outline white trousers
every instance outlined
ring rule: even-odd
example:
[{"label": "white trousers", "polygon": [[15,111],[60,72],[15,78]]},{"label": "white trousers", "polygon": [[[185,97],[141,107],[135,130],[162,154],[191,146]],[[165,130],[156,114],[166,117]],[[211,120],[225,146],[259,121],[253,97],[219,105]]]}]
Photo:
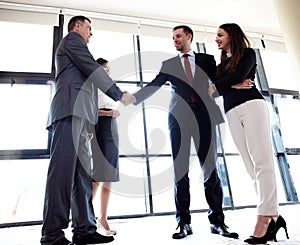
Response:
[{"label": "white trousers", "polygon": [[274,216],[278,215],[278,202],[276,180],[273,156],[273,152],[271,134],[269,113],[267,105],[265,101],[261,99],[248,101],[232,109],[226,113],[226,115],[233,140],[243,160],[248,173],[253,181],[255,190],[258,198],[257,205],[257,211],[258,215],[269,216]]}]

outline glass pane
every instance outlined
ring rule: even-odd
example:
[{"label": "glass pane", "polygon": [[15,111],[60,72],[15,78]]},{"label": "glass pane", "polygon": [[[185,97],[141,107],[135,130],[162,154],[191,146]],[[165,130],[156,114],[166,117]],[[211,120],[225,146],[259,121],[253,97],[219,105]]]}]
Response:
[{"label": "glass pane", "polygon": [[0,38],[0,54],[1,52],[0,67],[0,71],[25,72],[34,72],[51,73],[52,61],[53,37],[53,26],[7,22],[0,22],[0,26],[2,33],[9,33],[9,38]]},{"label": "glass pane", "polygon": [[1,116],[0,127],[0,150],[7,150],[32,149],[47,149],[48,137],[48,132],[46,129],[46,125],[50,102],[50,85],[16,85],[11,86],[7,84],[0,84],[0,105],[1,103],[0,112]]},{"label": "glass pane", "polygon": [[297,193],[298,197],[299,200],[300,198],[300,178],[299,180],[300,172],[300,155],[288,155],[288,161],[290,168],[290,172],[292,180],[293,183]]},{"label": "glass pane", "polygon": [[150,161],[151,180],[153,196],[154,210],[155,213],[162,212],[168,212],[175,211],[174,194],[174,180],[173,161],[172,157],[159,157],[155,158],[151,158]]},{"label": "glass pane", "polygon": [[[240,156],[226,156],[226,161],[228,172],[232,195],[234,206],[255,205],[256,205],[256,200],[257,200],[253,185],[251,180],[247,172],[243,162]],[[244,194],[247,193],[247,195]]]},{"label": "glass pane", "polygon": [[31,160],[0,160],[0,194],[1,198],[0,207],[0,223],[20,222],[42,220],[43,207],[45,187],[47,173],[49,161],[49,159],[35,160],[29,159]]},{"label": "glass pane", "polygon": [[[234,206],[256,205],[257,198],[255,193],[253,184],[247,172],[241,157],[239,156],[226,156],[226,161],[233,200]],[[274,156],[275,171],[276,173],[277,185],[278,199],[280,203],[285,203],[286,201],[285,193],[283,187],[277,161]],[[244,194],[247,193],[247,195]]]},{"label": "glass pane", "polygon": [[278,111],[280,119],[280,124],[284,146],[286,148],[300,148],[300,129],[299,131],[300,115],[299,113],[300,109],[300,100],[298,99],[292,99],[290,95],[288,98],[280,98],[279,95],[276,99],[278,107]]},{"label": "glass pane", "polygon": [[170,87],[164,86],[159,90],[152,96],[145,101],[146,121],[147,128],[148,148],[150,154],[171,154],[171,149],[169,136],[168,123],[169,101],[170,101],[171,95]]},{"label": "glass pane", "polygon": [[169,189],[171,187],[173,187],[174,177],[173,165],[173,161],[172,157],[152,157],[154,158],[150,158],[150,168],[152,187],[152,193],[155,195],[162,193]]},{"label": "glass pane", "polygon": [[[278,199],[279,203],[286,203],[287,201],[287,200],[284,188],[283,183],[281,176],[280,169],[279,170],[277,159],[275,155],[274,156],[274,162],[276,175],[277,191],[278,195]],[[292,171],[292,175],[295,174],[293,175],[297,174],[297,171],[299,174],[299,168],[298,171],[296,169],[293,173]]]},{"label": "glass pane", "polygon": [[[124,215],[141,214],[149,213],[148,193],[147,182],[147,176],[145,159],[141,158],[132,158],[120,158],[119,166],[120,174],[120,181],[112,183],[111,199],[110,197],[108,216]],[[99,197],[95,203],[96,207],[99,207]],[[99,209],[96,208],[95,211],[96,217],[99,213]]]},{"label": "glass pane", "polygon": [[[154,212],[170,212],[176,210],[174,196],[174,181],[173,162],[172,157],[159,157],[155,159],[151,159],[151,179],[153,194]],[[208,209],[208,207],[205,196],[204,190],[202,169],[201,168],[197,157],[192,154],[190,158],[190,168],[189,172],[190,184],[190,191],[191,197],[190,210]],[[195,150],[192,143],[191,153]]]},{"label": "glass pane", "polygon": [[290,62],[288,53],[284,53],[275,51],[265,50],[260,50],[261,55],[266,75],[268,82],[270,88],[274,88],[292,90],[298,90],[297,82],[295,78],[294,76],[293,78],[293,72],[291,66],[291,60]]},{"label": "glass pane", "polygon": [[[141,104],[137,106],[133,105],[124,106],[120,101],[118,108],[120,115],[117,119],[119,136],[120,141],[119,146],[119,155],[141,154],[145,155],[145,142],[143,122],[143,116]],[[130,93],[132,93],[139,89],[136,85],[128,84],[130,85],[122,84],[118,84],[118,85],[122,91],[127,91]]]},{"label": "glass pane", "polygon": [[[172,32],[170,28],[170,36],[171,37],[167,38],[160,37],[141,35],[140,41],[141,39],[141,51],[143,52],[156,51],[160,51],[164,53],[168,53],[173,56],[177,56],[177,52],[174,46],[174,44],[172,38]],[[154,62],[160,63],[164,60],[158,60]]]},{"label": "glass pane", "polygon": [[158,73],[161,67],[163,61],[173,57],[178,54],[174,46],[172,38],[172,29],[170,29],[170,38],[164,38],[149,36],[141,36],[141,45],[142,59],[143,79],[147,82],[151,82],[155,77]]},{"label": "glass pane", "polygon": [[120,81],[135,81],[137,80],[136,76],[132,76],[132,74],[136,74],[137,68],[137,62],[136,58],[134,54],[134,42],[133,35],[124,33],[108,31],[99,30],[93,29],[93,35],[88,45],[90,51],[93,55],[95,59],[102,57],[109,61],[110,65],[110,75],[113,80]]}]

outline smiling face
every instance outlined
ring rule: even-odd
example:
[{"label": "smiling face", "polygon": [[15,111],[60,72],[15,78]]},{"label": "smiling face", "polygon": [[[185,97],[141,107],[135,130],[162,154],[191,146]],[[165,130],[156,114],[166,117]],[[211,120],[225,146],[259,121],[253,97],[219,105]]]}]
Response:
[{"label": "smiling face", "polygon": [[231,39],[229,35],[224,29],[220,28],[219,28],[217,32],[217,35],[215,40],[218,46],[218,48],[228,53],[232,52],[231,51],[230,43]]},{"label": "smiling face", "polygon": [[181,51],[182,53],[186,53],[190,51],[191,47],[190,46],[191,42],[192,34],[186,34],[183,29],[184,28],[180,28],[173,31],[173,37],[174,45],[177,51]]},{"label": "smiling face", "polygon": [[92,35],[91,26],[90,22],[86,20],[83,21],[85,22],[77,21],[77,22],[75,26],[75,31],[79,33],[83,38],[86,43],[89,43],[89,40]]},{"label": "smiling face", "polygon": [[110,67],[108,63],[108,62],[104,64],[103,63],[103,67],[105,71],[109,76],[110,74]]}]

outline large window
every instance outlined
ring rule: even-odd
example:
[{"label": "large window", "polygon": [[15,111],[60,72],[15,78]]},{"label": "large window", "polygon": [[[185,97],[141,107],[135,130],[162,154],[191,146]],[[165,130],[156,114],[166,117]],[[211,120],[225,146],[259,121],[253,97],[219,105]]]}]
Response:
[{"label": "large window", "polygon": [[0,160],[0,193],[1,197],[0,208],[0,224],[5,223],[21,222],[42,220],[43,210],[43,203],[45,190],[46,176],[48,167],[49,159],[37,159],[35,160],[31,159],[29,160]]},{"label": "large window", "polygon": [[[51,96],[51,81],[26,79],[21,82],[12,80],[0,80],[0,111],[2,118],[0,124],[0,194],[3,198],[0,204],[0,223],[31,221],[42,220],[44,190],[49,159],[44,159],[46,155],[31,154],[39,150],[48,150],[49,132],[45,129]],[[168,126],[168,107],[171,94],[169,84],[165,83],[154,95],[138,106],[118,104],[121,115],[118,119],[120,142],[120,181],[113,184],[112,194],[109,206],[109,216],[138,215],[175,211],[173,183],[174,177]],[[93,35],[88,46],[95,59],[102,57],[110,61],[111,75],[121,89],[132,93],[140,89],[142,80],[144,86],[156,76],[163,61],[177,54],[172,38],[172,28],[157,28],[150,26],[141,26],[105,20],[92,20]],[[13,36],[8,39],[1,39],[0,44],[1,59],[0,70],[6,72],[51,73],[52,62],[53,26],[0,22],[1,29]],[[232,139],[226,122],[220,126],[221,140],[225,155],[221,156],[226,164],[234,207],[255,205],[256,196],[252,184]],[[299,148],[299,136],[297,112],[299,111],[299,100],[288,98],[277,98],[283,142],[287,148]],[[276,74],[278,70],[289,70],[288,62],[281,62],[286,58],[286,54],[264,50],[263,58],[270,87],[276,88],[295,89],[293,78],[287,76],[289,72],[279,78]],[[190,173],[191,189],[191,210],[208,209],[204,193],[202,172],[192,144]],[[299,173],[299,155],[288,155],[291,173],[297,191],[300,192],[299,182],[296,177]],[[280,202],[287,202],[282,184],[279,168],[275,168]],[[220,52],[214,42],[205,43],[207,52],[213,54],[218,64]],[[20,152],[28,151],[25,160],[23,155],[16,157],[8,152],[16,150]],[[202,35],[194,35],[193,50],[197,51],[197,37]],[[275,60],[280,60],[280,69],[270,63]],[[223,111],[222,97],[216,101]],[[230,196],[229,189],[224,188],[226,198]],[[270,105],[270,114],[274,113]]]},{"label": "large window", "polygon": [[22,150],[26,149],[30,150],[39,149],[47,149],[48,145],[48,135],[46,128],[48,110],[50,103],[50,97],[51,85],[17,84],[12,85],[8,84],[0,84],[0,105],[1,103],[0,112],[1,116],[0,127],[0,133],[1,137],[0,144],[0,150]]},{"label": "large window", "polygon": [[26,24],[0,21],[0,27],[3,34],[6,33],[6,38],[0,38],[0,51],[1,55],[0,64],[0,71],[21,72],[36,72],[49,73],[51,72],[52,58],[53,30],[53,26],[33,24]]},{"label": "large window", "polygon": [[[293,98],[293,96],[289,95],[282,97],[281,98],[278,94],[277,97],[275,94],[275,99],[277,103],[279,117],[283,141],[286,148],[300,148],[300,130],[298,130],[298,126],[300,122],[300,117],[299,113],[296,113],[296,112],[300,111],[300,100],[297,98]],[[295,113],[291,113],[291,112],[295,112]]]},{"label": "large window", "polygon": [[293,76],[293,74],[291,66],[291,62],[287,53],[280,52],[267,50],[261,50],[261,54],[263,62],[264,67],[266,74],[268,82],[270,88],[284,89],[289,90],[297,90],[298,87],[296,83],[297,79]]}]

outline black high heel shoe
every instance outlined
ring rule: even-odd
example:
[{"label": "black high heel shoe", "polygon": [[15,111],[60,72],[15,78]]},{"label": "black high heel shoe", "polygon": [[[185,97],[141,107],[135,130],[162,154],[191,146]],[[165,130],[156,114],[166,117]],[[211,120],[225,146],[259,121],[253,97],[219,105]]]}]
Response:
[{"label": "black high heel shoe", "polygon": [[264,236],[260,237],[250,236],[251,237],[243,241],[249,244],[266,244],[268,241],[273,239],[274,235],[274,231],[276,227],[275,221],[272,219],[271,219],[266,232]]},{"label": "black high heel shoe", "polygon": [[276,243],[277,241],[276,235],[278,231],[280,228],[284,228],[286,234],[286,238],[289,239],[289,238],[287,230],[286,222],[282,216],[280,215],[279,215],[275,223],[275,227],[272,233],[270,239],[271,237],[271,241],[273,238]]}]

